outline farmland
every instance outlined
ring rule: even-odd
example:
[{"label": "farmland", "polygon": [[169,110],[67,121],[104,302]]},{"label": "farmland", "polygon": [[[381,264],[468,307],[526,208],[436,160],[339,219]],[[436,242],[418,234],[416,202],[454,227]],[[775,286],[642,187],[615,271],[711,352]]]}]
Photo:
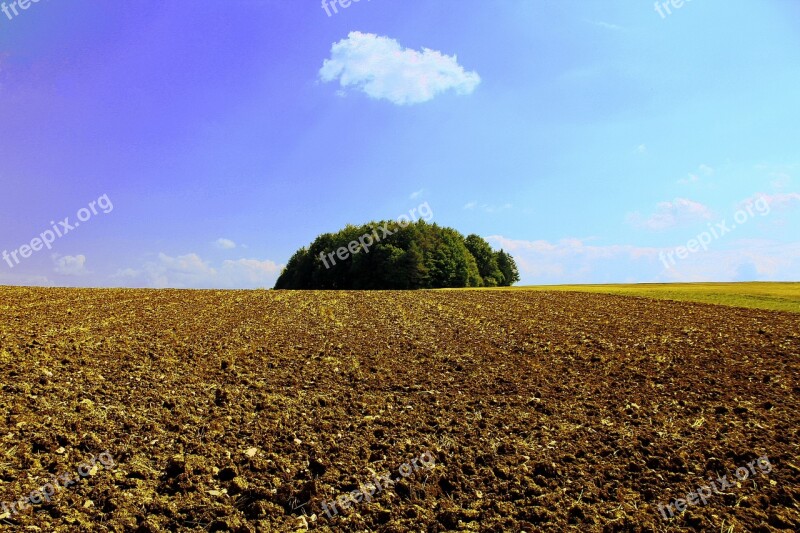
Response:
[{"label": "farmland", "polygon": [[[667,531],[680,529],[727,531],[792,531],[800,527],[800,321],[795,313],[581,292],[517,290],[367,292],[220,291],[0,288],[0,502],[16,502],[54,477],[105,451],[114,458],[51,499],[16,513],[0,512],[0,525],[38,528],[43,531],[354,531]],[[667,520],[659,508],[726,474],[732,485]],[[367,501],[353,502],[328,516],[322,507],[387,472],[393,483]],[[428,451],[432,465],[403,478],[397,470]],[[771,471],[755,469],[741,482],[732,473],[767,456]]]},{"label": "farmland", "polygon": [[796,312],[800,313],[800,283],[778,282],[738,282],[736,283],[671,283],[667,284],[647,283],[642,284],[570,285],[513,287],[517,290],[573,291],[633,296],[680,301],[699,302],[738,307]]}]

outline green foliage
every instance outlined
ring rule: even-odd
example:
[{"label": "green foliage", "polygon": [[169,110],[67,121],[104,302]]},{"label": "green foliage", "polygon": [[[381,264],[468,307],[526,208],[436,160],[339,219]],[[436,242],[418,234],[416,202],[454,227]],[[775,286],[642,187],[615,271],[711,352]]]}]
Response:
[{"label": "green foliage", "polygon": [[[302,248],[293,255],[275,285],[275,289],[402,289],[473,287],[510,285],[498,261],[498,256],[484,240],[475,234],[465,238],[456,230],[420,221],[403,227],[392,221],[380,221],[358,226],[349,225],[337,233],[320,235],[310,246]],[[381,225],[392,231],[391,235],[384,234]],[[513,259],[504,254],[507,259],[513,264]]]},{"label": "green foliage", "polygon": [[502,275],[502,280],[499,286],[510,286],[519,281],[519,273],[515,262],[512,256],[506,253],[502,249],[495,254],[496,259],[496,263]]},{"label": "green foliage", "polygon": [[488,287],[495,287],[503,284],[504,278],[502,273],[498,266],[497,259],[489,244],[484,239],[477,235],[471,234],[465,239],[465,243],[468,249],[476,261],[479,273],[482,279],[482,285]]}]

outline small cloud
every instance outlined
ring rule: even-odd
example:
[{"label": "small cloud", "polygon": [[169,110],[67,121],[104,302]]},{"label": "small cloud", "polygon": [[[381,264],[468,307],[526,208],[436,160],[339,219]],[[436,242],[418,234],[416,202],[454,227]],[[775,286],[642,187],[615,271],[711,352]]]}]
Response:
[{"label": "small cloud", "polygon": [[602,21],[594,21],[590,20],[588,22],[596,26],[606,29],[614,31],[619,31],[623,30],[623,27],[613,24]]},{"label": "small cloud", "polygon": [[332,45],[330,58],[325,60],[319,72],[320,79],[325,82],[338,80],[342,89],[352,87],[363,92],[373,99],[385,99],[397,105],[406,105],[427,102],[439,94],[452,89],[459,95],[471,94],[481,81],[477,72],[467,72],[458,64],[456,56],[447,56],[438,51],[425,48],[420,51],[404,48],[394,39],[373,34],[354,31],[346,38]]},{"label": "small cloud", "polygon": [[635,150],[637,153],[642,154],[647,153],[647,148],[645,144],[640,144]]},{"label": "small cloud", "polygon": [[800,193],[794,192],[789,192],[787,193],[780,193],[772,194],[758,193],[742,202],[739,205],[740,208],[749,204],[755,204],[760,200],[763,204],[764,200],[768,204],[770,209],[783,210],[791,209],[800,204]]},{"label": "small cloud", "polygon": [[54,255],[53,258],[55,265],[54,271],[58,274],[72,276],[78,276],[90,273],[85,268],[86,258],[84,255],[68,256],[62,256]]},{"label": "small cloud", "polygon": [[512,209],[512,204],[506,203],[500,206],[497,206],[493,204],[479,204],[473,201],[468,203],[464,205],[463,209],[470,210],[477,208],[484,212],[489,213],[493,213],[499,211],[505,210]]},{"label": "small cloud", "polygon": [[775,178],[770,182],[771,186],[775,189],[784,189],[789,185],[791,181],[791,177],[788,173],[780,172],[775,172],[770,175]]},{"label": "small cloud", "polygon": [[421,195],[425,190],[424,188],[422,189],[421,189],[410,194],[409,199],[415,199]]},{"label": "small cloud", "polygon": [[219,282],[222,286],[229,287],[266,287],[274,284],[283,267],[272,261],[267,260],[263,261],[252,259],[240,259],[235,261],[229,260],[224,261],[219,273]]},{"label": "small cloud", "polygon": [[236,243],[230,239],[222,238],[218,238],[213,244],[219,249],[227,250],[236,248]]},{"label": "small cloud", "polygon": [[631,224],[635,226],[651,230],[662,230],[690,223],[699,220],[712,218],[712,212],[708,207],[700,203],[684,198],[677,198],[671,202],[660,202],[657,206],[656,211],[647,217],[643,217],[640,213],[636,212],[632,213],[627,216],[627,221]]},{"label": "small cloud", "polygon": [[698,168],[698,172],[694,173],[689,173],[688,178],[684,178],[677,180],[677,184],[685,185],[695,183],[700,180],[700,174],[706,176],[710,176],[714,174],[714,169],[708,165],[702,164]]},{"label": "small cloud", "polygon": [[124,268],[126,269],[121,269],[116,272],[111,278],[134,278],[140,275],[142,272],[131,268]]},{"label": "small cloud", "polygon": [[147,264],[144,269],[147,273],[155,287],[163,288],[172,286],[177,287],[188,287],[201,284],[207,279],[212,278],[216,275],[216,270],[196,254],[192,253],[181,256],[173,257],[159,252],[157,262]]}]

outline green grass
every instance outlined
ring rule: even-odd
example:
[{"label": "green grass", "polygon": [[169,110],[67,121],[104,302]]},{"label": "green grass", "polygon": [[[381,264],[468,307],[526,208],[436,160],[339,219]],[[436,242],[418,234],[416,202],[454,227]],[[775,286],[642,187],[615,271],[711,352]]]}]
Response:
[{"label": "green grass", "polygon": [[531,286],[512,287],[511,290],[562,291],[573,291],[638,296],[659,299],[699,302],[722,305],[800,313],[800,283],[790,282],[741,282],[739,283],[694,283],[575,285]]}]

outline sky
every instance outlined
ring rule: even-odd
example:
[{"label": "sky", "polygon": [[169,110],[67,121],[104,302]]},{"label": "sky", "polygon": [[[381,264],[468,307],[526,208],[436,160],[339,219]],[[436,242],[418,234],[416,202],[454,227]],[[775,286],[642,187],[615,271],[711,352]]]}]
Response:
[{"label": "sky", "polygon": [[0,20],[0,284],[99,287],[271,288],[292,253],[321,234],[372,220],[394,219],[426,204],[436,223],[480,236],[515,256],[523,284],[765,280],[800,281],[800,3],[793,0],[594,1],[558,0],[363,0],[356,2],[262,0],[111,2],[45,0],[6,2]]}]

